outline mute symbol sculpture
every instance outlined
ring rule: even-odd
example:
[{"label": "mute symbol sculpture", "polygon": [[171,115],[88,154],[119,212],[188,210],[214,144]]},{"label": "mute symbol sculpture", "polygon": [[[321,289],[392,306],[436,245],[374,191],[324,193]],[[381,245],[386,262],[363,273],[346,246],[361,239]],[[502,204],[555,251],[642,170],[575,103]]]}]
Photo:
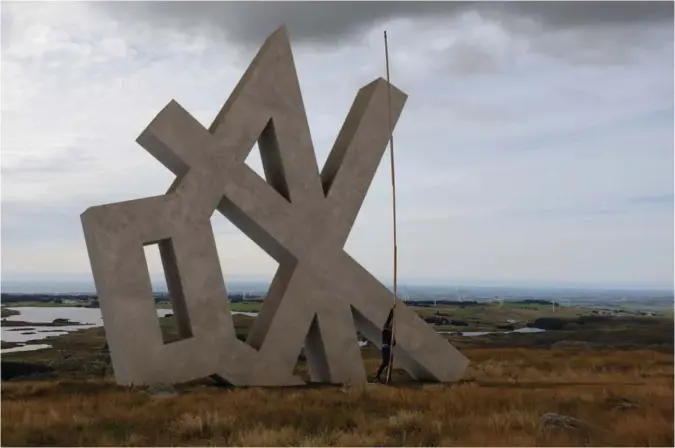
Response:
[{"label": "mute symbol sculpture", "polygon": [[[304,384],[293,372],[303,344],[312,382],[361,384],[367,381],[356,330],[380,347],[380,332],[392,305],[392,293],[342,249],[388,143],[389,134],[387,82],[380,78],[360,89],[321,173],[317,165],[288,36],[283,26],[267,39],[209,129],[204,128],[174,100],[168,103],[136,141],[177,176],[165,195],[91,207],[81,217],[116,380],[119,384],[179,383],[212,376],[236,386],[280,386]],[[246,342],[236,338],[210,218],[217,209],[280,264]],[[399,299],[396,310],[396,360],[414,379],[445,382],[459,381],[469,361]],[[143,245],[158,244],[181,340],[164,344],[156,312]],[[262,155],[266,182],[244,163],[256,140]],[[408,96],[392,86],[392,118],[396,123]]]}]

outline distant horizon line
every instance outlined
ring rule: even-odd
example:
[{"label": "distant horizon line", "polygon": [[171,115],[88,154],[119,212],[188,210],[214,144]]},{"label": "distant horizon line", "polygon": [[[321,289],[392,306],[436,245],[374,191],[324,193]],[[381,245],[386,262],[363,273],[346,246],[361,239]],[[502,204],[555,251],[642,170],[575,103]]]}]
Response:
[{"label": "distant horizon line", "polygon": [[[545,282],[472,280],[456,281],[445,279],[405,279],[397,282],[399,288],[405,290],[417,287],[430,287],[461,290],[469,288],[510,289],[540,289],[563,290],[612,290],[673,292],[675,289],[673,285],[666,286],[662,284],[644,285],[636,285],[581,282]],[[0,291],[11,293],[18,287],[22,290],[16,293],[49,293],[54,291],[46,291],[42,288],[55,289],[61,289],[68,284],[68,292],[95,292],[96,290],[93,280],[63,276],[37,276],[33,278],[28,277],[0,280]],[[225,279],[225,285],[245,286],[241,284],[251,284],[256,287],[269,287],[271,281],[257,277],[239,276],[235,278]],[[153,292],[166,292],[166,282],[160,277],[151,277]],[[390,289],[394,286],[392,280],[379,280]],[[38,289],[27,292],[31,286]]]}]

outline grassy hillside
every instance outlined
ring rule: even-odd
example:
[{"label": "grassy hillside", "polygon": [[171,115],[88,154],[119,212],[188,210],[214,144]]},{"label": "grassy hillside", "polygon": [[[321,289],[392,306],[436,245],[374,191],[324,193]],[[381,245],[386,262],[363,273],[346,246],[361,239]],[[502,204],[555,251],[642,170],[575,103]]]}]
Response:
[{"label": "grassy hillside", "polygon": [[[412,382],[403,371],[394,371],[394,386],[343,387],[314,385],[301,388],[222,388],[207,380],[176,386],[176,396],[155,395],[144,388],[123,388],[114,384],[102,328],[92,329],[49,340],[54,349],[3,355],[3,371],[2,394],[1,444],[19,446],[145,445],[150,446],[186,445],[305,446],[530,446],[539,445],[562,446],[598,445],[623,446],[673,446],[673,388],[672,319],[619,317],[581,321],[577,312],[569,312],[562,329],[535,334],[505,334],[474,338],[451,337],[472,362],[462,382],[452,385],[426,385]],[[502,323],[504,317],[489,310],[464,311],[463,319]],[[376,350],[369,346],[362,351],[368,371],[372,376],[380,359]],[[573,423],[541,423],[546,413],[556,413],[580,419]],[[253,319],[243,316],[234,316],[239,334],[244,337]],[[167,339],[176,335],[172,318],[161,319]],[[528,319],[550,316],[549,310],[523,311]],[[306,377],[306,367],[301,359],[296,372]],[[520,311],[503,309],[494,312],[513,315]],[[439,310],[420,310],[421,314],[434,313]]]}]

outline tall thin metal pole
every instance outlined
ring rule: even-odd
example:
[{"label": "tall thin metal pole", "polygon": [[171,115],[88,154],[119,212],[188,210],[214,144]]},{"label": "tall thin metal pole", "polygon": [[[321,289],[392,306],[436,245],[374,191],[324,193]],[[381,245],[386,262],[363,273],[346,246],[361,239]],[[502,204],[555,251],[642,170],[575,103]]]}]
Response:
[{"label": "tall thin metal pole", "polygon": [[395,337],[395,315],[397,292],[398,271],[397,248],[396,202],[395,162],[394,155],[394,146],[392,116],[391,91],[388,44],[386,29],[384,32],[386,72],[388,87],[388,116],[390,132],[390,139],[389,143],[390,149],[391,174],[392,188],[392,198],[393,238],[393,304],[392,331],[392,338],[390,348],[390,356],[389,365],[387,371],[386,384],[390,384],[394,358],[393,353]]}]

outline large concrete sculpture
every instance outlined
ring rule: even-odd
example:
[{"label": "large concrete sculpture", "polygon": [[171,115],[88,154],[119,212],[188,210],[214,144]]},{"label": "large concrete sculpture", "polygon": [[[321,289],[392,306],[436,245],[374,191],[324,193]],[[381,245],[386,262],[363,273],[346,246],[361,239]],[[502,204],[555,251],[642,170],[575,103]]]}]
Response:
[{"label": "large concrete sculpture", "polygon": [[[365,383],[366,374],[357,340],[356,328],[375,345],[380,346],[380,330],[392,305],[392,293],[342,250],[387,144],[390,130],[386,80],[377,79],[360,90],[321,173],[318,169],[286,28],[281,28],[268,38],[208,130],[173,100],[163,109],[136,141],[178,177],[165,195],[93,207],[81,214],[84,232],[99,299],[116,380],[121,384],[177,383],[213,375],[234,385],[295,385],[303,382],[292,373],[303,345],[313,381],[333,383]],[[236,338],[210,219],[217,209],[280,264],[261,311],[245,343]],[[416,379],[449,382],[460,379],[469,361],[402,302],[397,301],[395,360]],[[158,243],[181,340],[165,344],[159,327],[143,245]],[[244,163],[257,139],[267,183]],[[407,95],[392,86],[391,101],[394,124],[402,111]]]}]

